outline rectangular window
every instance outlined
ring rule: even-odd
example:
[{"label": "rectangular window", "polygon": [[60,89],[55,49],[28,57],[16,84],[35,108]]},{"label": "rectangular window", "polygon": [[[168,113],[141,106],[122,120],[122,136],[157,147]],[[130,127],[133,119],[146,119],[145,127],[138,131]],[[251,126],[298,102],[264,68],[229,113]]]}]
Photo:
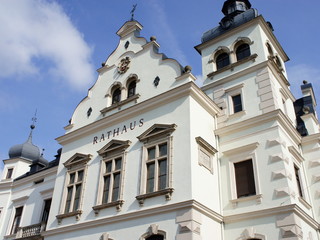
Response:
[{"label": "rectangular window", "polygon": [[146,164],[147,168],[146,181],[146,193],[148,193],[158,191],[167,188],[168,178],[167,166],[168,162],[167,160],[168,158],[167,153],[168,155],[167,142],[159,144],[158,144],[147,148],[147,159]]},{"label": "rectangular window", "polygon": [[103,177],[104,181],[103,180],[103,185],[102,204],[113,202],[119,200],[120,192],[121,173],[122,169],[122,161],[123,161],[122,157],[116,156],[118,157],[113,158],[109,158],[105,160],[105,169]]},{"label": "rectangular window", "polygon": [[303,198],[303,194],[301,181],[300,176],[300,170],[295,164],[294,166],[295,174],[296,182],[298,190],[299,195],[302,199]]},{"label": "rectangular window", "polygon": [[7,170],[6,179],[11,179],[12,177],[13,172],[13,168],[8,168]]},{"label": "rectangular window", "polygon": [[234,163],[235,176],[237,192],[237,198],[245,197],[249,196],[257,194],[256,193],[255,182],[254,178],[254,174],[252,161],[251,159],[245,161]]},{"label": "rectangular window", "polygon": [[233,112],[234,113],[241,112],[243,110],[242,103],[241,94],[236,95],[232,96]]},{"label": "rectangular window", "polygon": [[44,202],[44,207],[41,219],[41,222],[46,223],[47,223],[50,210],[52,199],[46,199]]},{"label": "rectangular window", "polygon": [[69,176],[69,182],[67,185],[67,194],[65,206],[64,213],[74,212],[78,210],[79,209],[81,193],[83,181],[83,178],[84,170],[78,170],[78,171],[70,173]]},{"label": "rectangular window", "polygon": [[19,207],[15,209],[15,214],[14,219],[11,230],[11,234],[16,234],[20,225],[21,219],[23,208],[24,207]]}]

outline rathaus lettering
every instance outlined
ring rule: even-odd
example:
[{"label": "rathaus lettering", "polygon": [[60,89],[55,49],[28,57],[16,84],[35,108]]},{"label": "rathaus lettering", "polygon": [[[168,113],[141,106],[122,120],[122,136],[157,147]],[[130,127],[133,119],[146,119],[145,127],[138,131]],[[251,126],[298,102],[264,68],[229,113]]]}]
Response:
[{"label": "rathaus lettering", "polygon": [[137,127],[142,127],[144,123],[144,119],[142,117],[139,121],[135,121],[131,122],[128,124],[121,127],[115,128],[104,133],[103,133],[99,136],[95,136],[93,139],[93,144],[98,144],[96,143],[102,142],[111,138],[113,138],[120,135],[121,134],[127,133],[129,131],[133,130]]}]

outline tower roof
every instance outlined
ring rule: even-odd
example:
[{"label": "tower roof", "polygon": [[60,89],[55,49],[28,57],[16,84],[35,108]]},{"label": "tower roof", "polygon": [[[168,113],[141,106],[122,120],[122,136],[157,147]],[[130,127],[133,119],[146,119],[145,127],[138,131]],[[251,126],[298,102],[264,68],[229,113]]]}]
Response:
[{"label": "tower roof", "polygon": [[32,163],[36,163],[38,162],[44,165],[48,165],[48,161],[42,157],[39,147],[38,147],[32,143],[32,137],[33,129],[36,127],[33,125],[30,126],[31,130],[29,136],[26,142],[12,146],[10,149],[8,154],[10,159],[15,158],[21,158],[26,159],[32,161]]}]

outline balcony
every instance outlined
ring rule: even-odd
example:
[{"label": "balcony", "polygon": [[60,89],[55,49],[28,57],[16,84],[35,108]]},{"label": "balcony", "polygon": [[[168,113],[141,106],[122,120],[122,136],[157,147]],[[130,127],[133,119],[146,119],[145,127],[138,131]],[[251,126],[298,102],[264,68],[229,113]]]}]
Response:
[{"label": "balcony", "polygon": [[45,222],[41,222],[43,223],[35,224],[23,227],[19,227],[15,237],[14,240],[41,240],[44,238],[41,236],[41,232],[45,231],[46,225],[46,223]]}]

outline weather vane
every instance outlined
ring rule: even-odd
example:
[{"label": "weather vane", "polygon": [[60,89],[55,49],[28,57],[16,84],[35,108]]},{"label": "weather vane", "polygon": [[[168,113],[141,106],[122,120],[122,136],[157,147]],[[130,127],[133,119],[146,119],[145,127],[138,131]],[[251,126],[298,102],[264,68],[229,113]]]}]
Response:
[{"label": "weather vane", "polygon": [[37,120],[37,116],[36,118],[37,113],[37,109],[36,109],[34,117],[33,116],[31,120],[32,120],[31,130],[32,129],[36,128],[35,127],[35,123]]},{"label": "weather vane", "polygon": [[131,13],[131,21],[134,21],[134,13],[136,9],[137,5],[136,3],[134,6],[133,4],[133,8],[130,13]]}]

